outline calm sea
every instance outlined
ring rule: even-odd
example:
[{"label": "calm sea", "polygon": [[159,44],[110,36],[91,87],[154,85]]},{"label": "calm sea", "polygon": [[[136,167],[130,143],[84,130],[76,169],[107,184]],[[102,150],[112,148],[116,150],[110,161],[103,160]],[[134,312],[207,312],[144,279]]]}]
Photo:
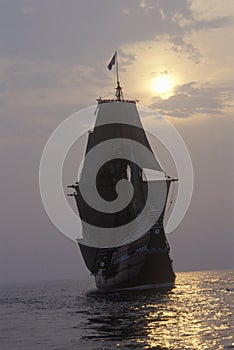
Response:
[{"label": "calm sea", "polygon": [[167,293],[147,292],[119,292],[103,294],[95,290],[92,280],[82,281],[75,280],[71,281],[48,282],[0,285],[0,350],[44,350],[51,349],[62,350],[79,349],[83,350],[114,349],[192,349],[196,350],[209,349],[234,349],[234,271],[209,271],[205,272],[177,273],[176,288]]}]

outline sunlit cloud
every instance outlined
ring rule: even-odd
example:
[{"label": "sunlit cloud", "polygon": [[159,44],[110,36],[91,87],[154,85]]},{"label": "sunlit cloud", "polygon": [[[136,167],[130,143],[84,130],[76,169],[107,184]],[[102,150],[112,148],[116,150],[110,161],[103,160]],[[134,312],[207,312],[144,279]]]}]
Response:
[{"label": "sunlit cloud", "polygon": [[[234,34],[231,18],[234,11],[231,1],[229,12],[217,3],[215,12],[213,8],[205,14],[202,8],[210,6],[198,2],[181,0],[177,5],[160,0],[156,1],[146,0],[138,1],[128,8],[120,9],[123,17],[130,16],[134,28],[134,32],[128,30],[129,22],[124,20],[119,33],[113,33],[114,27],[110,27],[110,36],[117,35],[116,40],[118,44],[113,50],[118,49],[119,55],[120,76],[123,87],[124,96],[139,99],[142,104],[157,106],[163,113],[163,107],[169,115],[184,117],[192,114],[192,108],[197,112],[199,104],[195,105],[196,98],[203,98],[204,82],[208,82],[206,93],[207,102],[201,102],[200,109],[201,114],[209,113],[216,109],[220,114],[222,107],[226,113],[231,113],[232,105],[227,96],[227,88],[231,83],[234,50],[229,46]],[[63,113],[75,112],[78,108],[93,104],[99,96],[106,97],[113,97],[115,84],[114,72],[109,72],[106,67],[112,52],[108,55],[103,53],[101,48],[86,46],[85,56],[80,55],[82,47],[77,51],[63,49],[62,54],[58,49],[61,45],[62,30],[52,20],[50,33],[55,39],[52,45],[47,46],[47,38],[43,33],[43,27],[34,48],[35,39],[25,27],[21,34],[21,27],[15,36],[0,45],[3,53],[0,63],[0,101],[2,110],[9,119],[13,119],[17,110],[22,112],[21,120],[25,119],[24,115],[34,114],[41,114],[39,118],[32,119],[35,125],[40,117],[40,123],[52,123],[61,118]],[[24,7],[21,16],[35,12],[35,21],[41,22],[41,11],[37,11],[32,7]],[[50,4],[47,9],[49,15],[53,8],[61,22],[63,18],[58,8]],[[188,92],[182,91],[183,86],[188,86],[197,97],[188,96]],[[23,55],[18,55],[17,47],[19,41],[25,49]],[[149,21],[146,17],[150,17],[153,26],[148,26]],[[50,115],[43,115],[43,110],[48,110]],[[81,42],[82,37],[78,34],[77,41]],[[140,29],[137,24],[140,20],[142,24]],[[16,54],[10,54],[15,47]],[[128,33],[126,38],[121,31]],[[219,88],[221,81],[224,87]],[[48,48],[43,50],[42,44]],[[74,33],[73,24],[70,28]],[[55,36],[54,28],[58,29]],[[57,60],[53,58],[56,54]],[[82,5],[84,10],[86,5]],[[222,49],[217,50],[217,46]],[[9,103],[14,100],[14,104]]]},{"label": "sunlit cloud", "polygon": [[202,0],[193,0],[190,2],[191,10],[196,21],[203,21],[203,20],[207,21],[212,20],[216,18],[225,17],[227,16],[232,17],[234,10],[234,2],[231,0],[225,0],[225,5],[224,7],[224,3],[218,0],[209,0],[205,2]]},{"label": "sunlit cloud", "polygon": [[143,13],[148,13],[155,8],[154,7],[152,4],[152,1],[148,0],[141,0],[139,4],[139,7],[145,12]]},{"label": "sunlit cloud", "polygon": [[205,116],[210,115],[214,117],[217,116],[226,115],[226,110],[230,105],[230,101],[233,101],[234,97],[234,87],[226,86],[215,86],[208,83],[199,84],[195,82],[190,82],[177,87],[175,90],[175,94],[167,99],[163,99],[159,97],[155,97],[153,103],[151,107],[156,109],[161,113],[168,116],[180,118],[188,118],[188,117],[204,115]]}]

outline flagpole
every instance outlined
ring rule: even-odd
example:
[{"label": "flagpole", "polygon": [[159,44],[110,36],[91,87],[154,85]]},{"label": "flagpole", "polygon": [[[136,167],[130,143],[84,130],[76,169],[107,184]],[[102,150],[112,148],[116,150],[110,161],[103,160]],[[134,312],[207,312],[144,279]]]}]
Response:
[{"label": "flagpole", "polygon": [[118,64],[118,60],[117,51],[115,51],[116,61],[116,72],[117,86],[120,82],[119,81],[119,75]]},{"label": "flagpole", "polygon": [[119,74],[118,64],[117,51],[115,51],[115,53],[107,67],[110,71],[112,69],[113,65],[115,65],[116,79],[117,85],[115,89],[116,91],[115,95],[118,102],[119,101],[124,100],[123,97],[122,89],[120,85]]},{"label": "flagpole", "polygon": [[115,51],[115,58],[116,74],[117,85],[116,90],[116,95],[117,101],[119,101],[123,100],[123,95],[121,85],[120,87],[119,75],[118,62],[117,51]]}]

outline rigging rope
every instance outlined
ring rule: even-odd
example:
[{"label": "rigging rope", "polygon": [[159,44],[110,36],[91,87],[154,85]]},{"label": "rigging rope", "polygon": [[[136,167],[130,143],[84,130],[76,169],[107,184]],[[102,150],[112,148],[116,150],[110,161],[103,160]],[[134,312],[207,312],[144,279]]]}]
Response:
[{"label": "rigging rope", "polygon": [[166,211],[167,213],[169,211],[172,205],[173,201],[174,194],[175,184],[173,183],[170,184],[173,186],[172,189],[171,197],[169,205]]}]

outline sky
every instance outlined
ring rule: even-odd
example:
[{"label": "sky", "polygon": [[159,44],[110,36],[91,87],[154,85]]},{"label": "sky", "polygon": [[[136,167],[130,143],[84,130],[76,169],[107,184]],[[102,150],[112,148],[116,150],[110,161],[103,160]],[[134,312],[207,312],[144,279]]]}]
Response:
[{"label": "sky", "polygon": [[[234,4],[233,0],[209,0],[205,2],[200,0],[122,0],[116,1],[96,0],[0,0],[0,202],[0,282],[6,282],[89,277],[89,272],[85,267],[76,244],[60,234],[50,221],[42,205],[38,182],[38,174],[41,155],[46,142],[53,130],[65,119],[82,108],[93,105],[97,97],[113,96],[115,75],[106,68],[115,50],[118,50],[121,82],[125,96],[139,99],[141,104],[148,106],[159,112],[175,126],[182,136],[189,150],[194,169],[194,191],[190,207],[180,226],[168,237],[176,271],[185,271],[234,268],[234,180],[234,167],[233,163],[234,149],[234,82]],[[162,76],[170,87],[158,87],[157,82]]]}]

